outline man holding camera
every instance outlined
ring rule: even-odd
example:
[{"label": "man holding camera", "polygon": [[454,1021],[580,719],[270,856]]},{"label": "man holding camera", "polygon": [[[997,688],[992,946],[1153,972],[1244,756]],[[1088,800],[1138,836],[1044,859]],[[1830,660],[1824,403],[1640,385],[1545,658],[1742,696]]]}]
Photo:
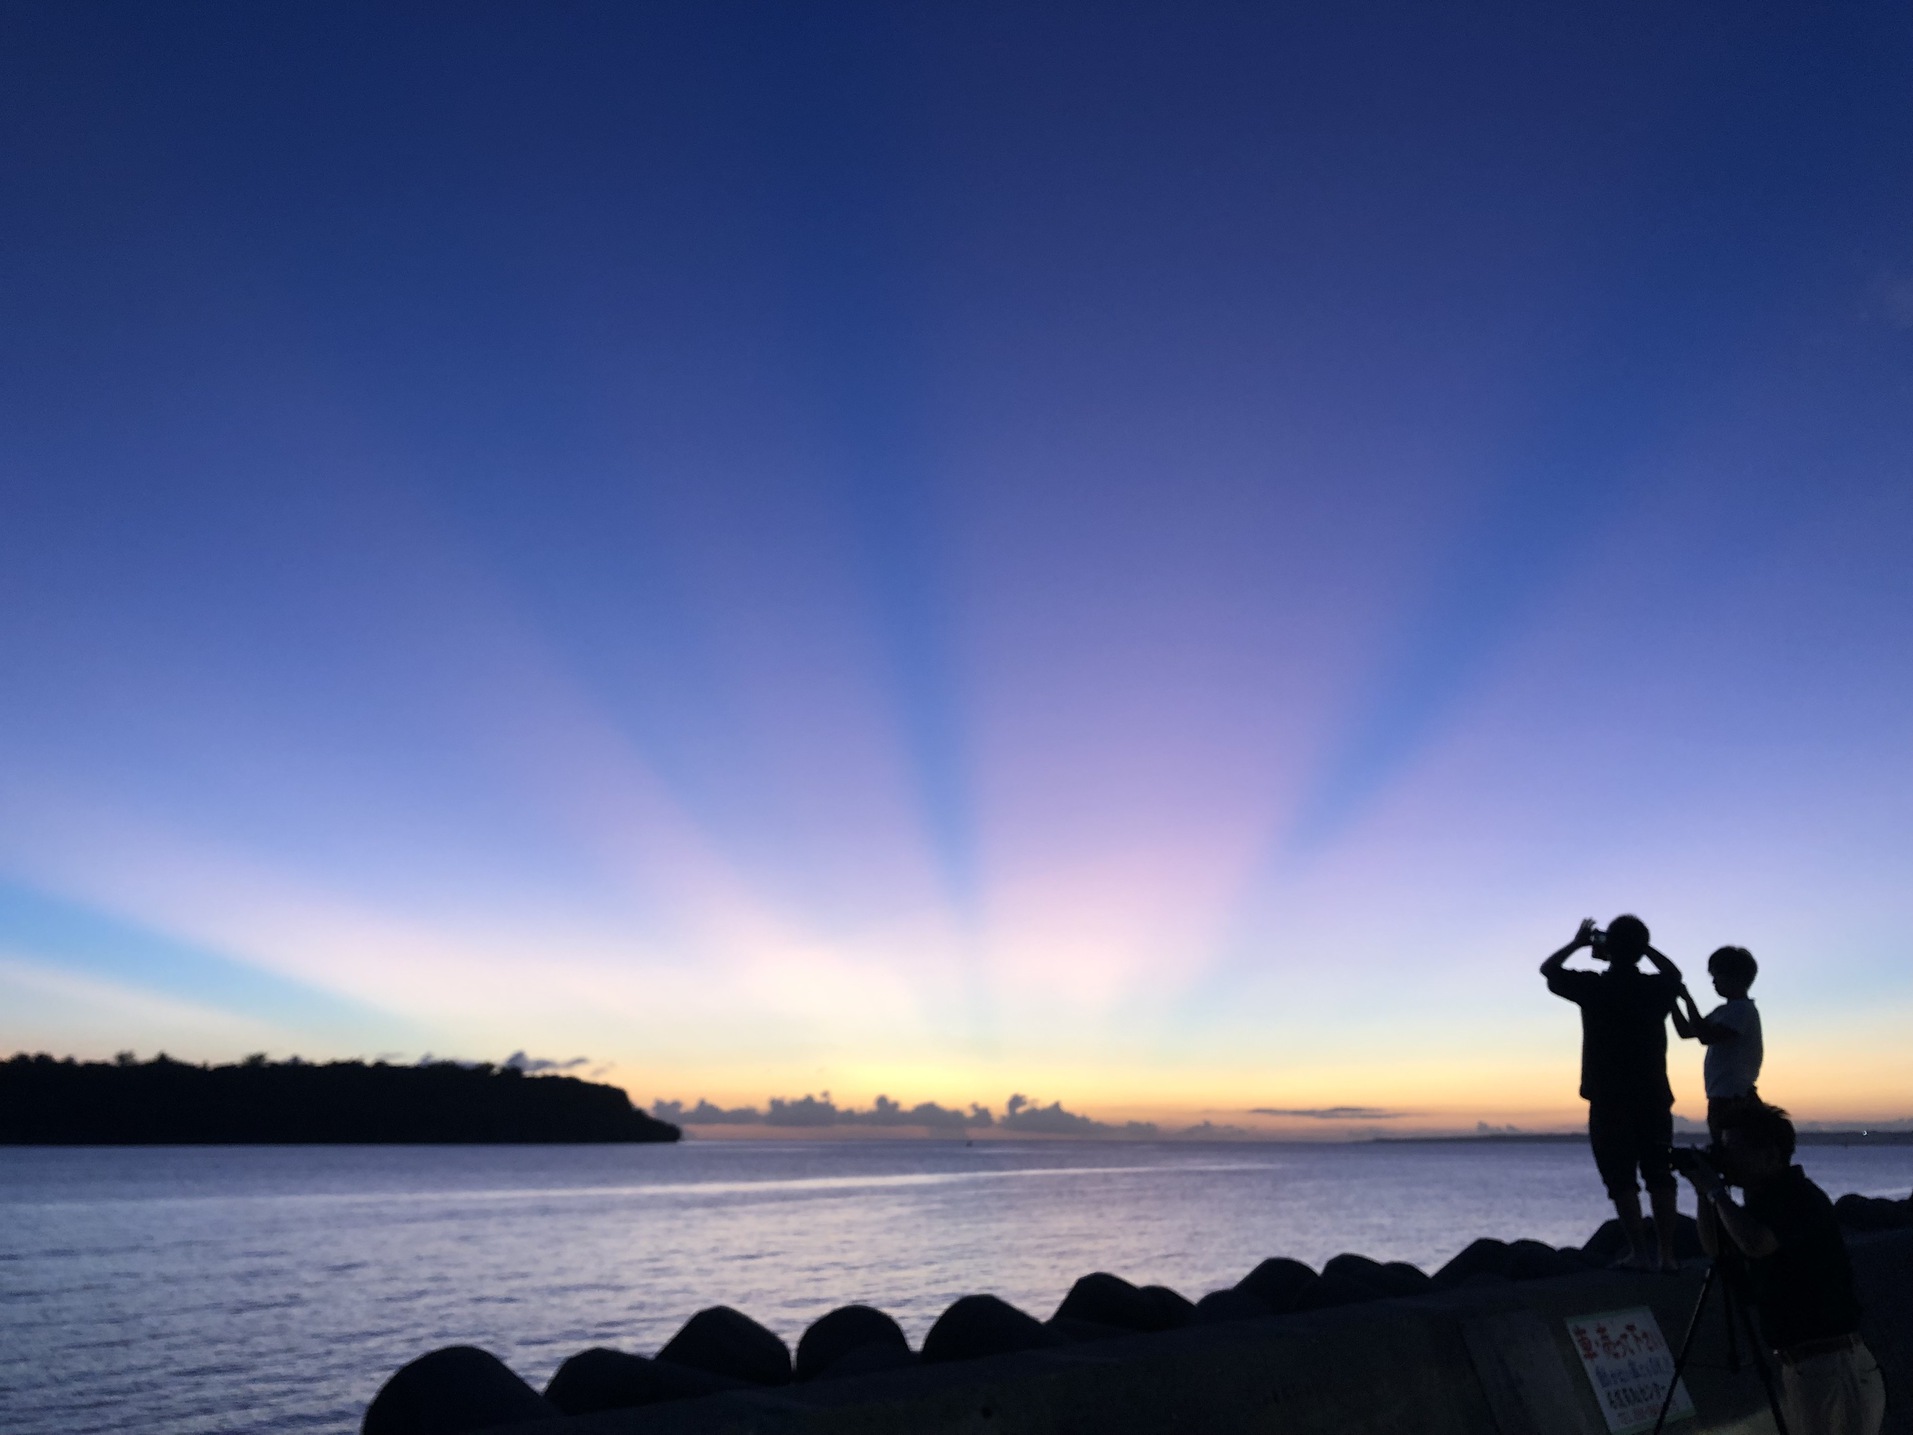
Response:
[{"label": "man holding camera", "polygon": [[[1877,1435],[1884,1420],[1885,1392],[1880,1367],[1858,1334],[1859,1307],[1846,1247],[1829,1198],[1792,1162],[1796,1132],[1784,1111],[1755,1100],[1722,1114],[1718,1143],[1707,1153],[1683,1150],[1675,1154],[1676,1165],[1697,1190],[1700,1241],[1711,1256],[1744,1259],[1748,1287],[1765,1342],[1774,1349],[1781,1376],[1781,1398],[1789,1435]],[[1733,1201],[1730,1184],[1745,1190],[1745,1205]]]},{"label": "man holding camera", "polygon": [[[1630,1243],[1629,1269],[1678,1269],[1674,1244],[1678,1184],[1669,1166],[1673,1097],[1666,1073],[1666,1020],[1675,1007],[1683,983],[1678,968],[1650,945],[1648,927],[1636,916],[1615,917],[1604,934],[1590,917],[1582,922],[1573,940],[1552,955],[1539,968],[1552,992],[1580,1006],[1583,1031],[1580,1095],[1589,1102],[1589,1137],[1595,1162]],[[1652,1197],[1658,1252],[1647,1249],[1636,1171]],[[1609,965],[1603,972],[1566,969],[1565,962],[1584,947]],[[1656,966],[1653,974],[1638,970],[1644,956]]]}]

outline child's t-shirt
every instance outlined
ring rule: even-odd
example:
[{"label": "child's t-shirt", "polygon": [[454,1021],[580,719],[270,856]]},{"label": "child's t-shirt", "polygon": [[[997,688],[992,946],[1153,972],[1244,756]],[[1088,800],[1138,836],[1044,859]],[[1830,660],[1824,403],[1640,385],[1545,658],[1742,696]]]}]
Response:
[{"label": "child's t-shirt", "polygon": [[1764,1054],[1760,1018],[1753,999],[1749,997],[1729,1000],[1708,1015],[1707,1022],[1730,1028],[1735,1034],[1734,1038],[1707,1045],[1704,1061],[1704,1087],[1708,1099],[1744,1096],[1753,1090],[1757,1082]]}]

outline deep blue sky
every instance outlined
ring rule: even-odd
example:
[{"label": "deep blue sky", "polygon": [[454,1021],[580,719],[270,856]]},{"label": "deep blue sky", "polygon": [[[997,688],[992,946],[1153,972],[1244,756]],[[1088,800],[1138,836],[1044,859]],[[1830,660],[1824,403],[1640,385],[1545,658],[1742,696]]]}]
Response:
[{"label": "deep blue sky", "polygon": [[1797,1104],[1892,1115],[1913,1106],[1913,1068],[1867,1043],[1913,1014],[1904,876],[1913,848],[1913,27],[1904,6],[106,5],[0,6],[0,1046],[591,1054],[649,1096],[798,1091],[969,1101],[1020,1084],[1109,1109],[1370,1103],[1468,1115],[1571,1106],[1572,1026],[1528,974],[1584,913],[1638,908],[1693,966],[1726,939],[1762,953]]}]

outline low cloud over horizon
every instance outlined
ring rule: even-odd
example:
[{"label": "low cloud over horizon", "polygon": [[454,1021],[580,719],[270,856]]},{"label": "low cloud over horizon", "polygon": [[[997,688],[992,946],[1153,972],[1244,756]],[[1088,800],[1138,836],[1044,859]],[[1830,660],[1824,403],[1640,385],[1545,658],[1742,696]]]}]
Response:
[{"label": "low cloud over horizon", "polygon": [[1316,1120],[1390,1120],[1403,1118],[1416,1114],[1408,1111],[1394,1111],[1381,1108],[1348,1105],[1311,1108],[1284,1108],[1262,1107],[1250,1108],[1247,1114],[1267,1116]]},{"label": "low cloud over horizon", "polygon": [[1058,1100],[1046,1106],[1019,1093],[1010,1095],[1001,1118],[983,1104],[972,1102],[967,1112],[930,1101],[907,1107],[880,1093],[869,1110],[836,1106],[827,1090],[820,1096],[809,1094],[797,1099],[770,1097],[764,1110],[751,1106],[724,1108],[702,1099],[688,1108],[680,1100],[654,1100],[650,1112],[659,1118],[684,1125],[724,1125],[811,1128],[838,1126],[942,1129],[954,1135],[983,1128],[1038,1135],[1115,1135],[1151,1137],[1163,1134],[1155,1123],[1135,1121],[1109,1123],[1066,1110]]}]

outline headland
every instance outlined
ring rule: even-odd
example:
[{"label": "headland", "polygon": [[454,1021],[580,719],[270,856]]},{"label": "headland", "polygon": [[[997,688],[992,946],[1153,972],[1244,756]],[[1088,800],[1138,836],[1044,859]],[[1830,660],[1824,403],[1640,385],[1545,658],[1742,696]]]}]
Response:
[{"label": "headland", "polygon": [[148,1062],[82,1062],[21,1054],[0,1064],[0,1145],[338,1144],[438,1144],[668,1142],[680,1139],[679,1128],[636,1109],[622,1089],[563,1075],[526,1075],[513,1066],[443,1062],[404,1066],[373,1062],[271,1062],[259,1057],[232,1065],[198,1066],[160,1056]]}]

